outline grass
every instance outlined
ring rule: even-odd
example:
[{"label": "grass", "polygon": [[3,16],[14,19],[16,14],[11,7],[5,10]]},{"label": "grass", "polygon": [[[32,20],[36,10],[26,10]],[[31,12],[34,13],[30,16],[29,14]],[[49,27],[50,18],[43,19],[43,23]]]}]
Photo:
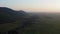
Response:
[{"label": "grass", "polygon": [[[22,29],[19,29],[19,34],[60,34],[60,21],[58,20],[43,20],[39,22],[35,22],[37,23],[31,22],[33,23],[35,23],[30,26]],[[17,21],[18,22],[11,23],[1,24],[0,27],[0,31],[3,31],[1,32],[6,31],[22,26],[21,25],[18,21]]]}]

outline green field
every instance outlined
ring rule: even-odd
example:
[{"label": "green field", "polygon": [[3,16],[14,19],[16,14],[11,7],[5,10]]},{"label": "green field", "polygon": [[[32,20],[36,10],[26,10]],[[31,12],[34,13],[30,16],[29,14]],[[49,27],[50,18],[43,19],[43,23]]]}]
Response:
[{"label": "green field", "polygon": [[[19,34],[60,34],[60,16],[56,15],[55,16],[53,15],[46,15],[41,17],[40,17],[36,19],[34,20],[36,21],[31,21],[31,25],[23,28],[17,29],[15,30],[17,30]],[[20,27],[21,27],[21,23],[19,21],[15,21],[17,22],[11,23],[1,24],[0,27],[0,31],[1,31],[4,32],[2,31],[6,32],[13,29]],[[29,19],[29,18],[28,17],[28,19]]]}]

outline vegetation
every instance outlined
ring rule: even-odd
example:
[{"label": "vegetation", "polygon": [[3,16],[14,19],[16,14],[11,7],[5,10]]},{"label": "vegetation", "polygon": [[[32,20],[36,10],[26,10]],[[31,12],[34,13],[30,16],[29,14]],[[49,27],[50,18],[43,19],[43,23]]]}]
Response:
[{"label": "vegetation", "polygon": [[0,34],[60,34],[60,14],[56,13],[28,13],[21,10],[22,11],[17,11],[4,7],[0,7]]}]

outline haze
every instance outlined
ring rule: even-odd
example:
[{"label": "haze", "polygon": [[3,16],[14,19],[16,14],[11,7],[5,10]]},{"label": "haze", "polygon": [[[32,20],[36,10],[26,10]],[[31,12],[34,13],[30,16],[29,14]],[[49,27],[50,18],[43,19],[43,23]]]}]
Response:
[{"label": "haze", "polygon": [[31,11],[36,12],[60,12],[60,0],[0,0],[0,7],[8,7],[15,10],[24,10],[29,12],[33,12]]}]

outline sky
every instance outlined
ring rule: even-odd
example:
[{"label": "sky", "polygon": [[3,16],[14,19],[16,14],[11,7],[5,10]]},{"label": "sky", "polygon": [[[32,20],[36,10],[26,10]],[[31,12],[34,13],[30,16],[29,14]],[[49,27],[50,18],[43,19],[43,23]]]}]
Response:
[{"label": "sky", "polygon": [[44,12],[48,11],[46,12],[60,12],[60,0],[0,0],[0,7],[6,7],[16,10],[22,10],[29,11],[32,12],[30,11],[38,12],[42,12],[40,11]]}]

